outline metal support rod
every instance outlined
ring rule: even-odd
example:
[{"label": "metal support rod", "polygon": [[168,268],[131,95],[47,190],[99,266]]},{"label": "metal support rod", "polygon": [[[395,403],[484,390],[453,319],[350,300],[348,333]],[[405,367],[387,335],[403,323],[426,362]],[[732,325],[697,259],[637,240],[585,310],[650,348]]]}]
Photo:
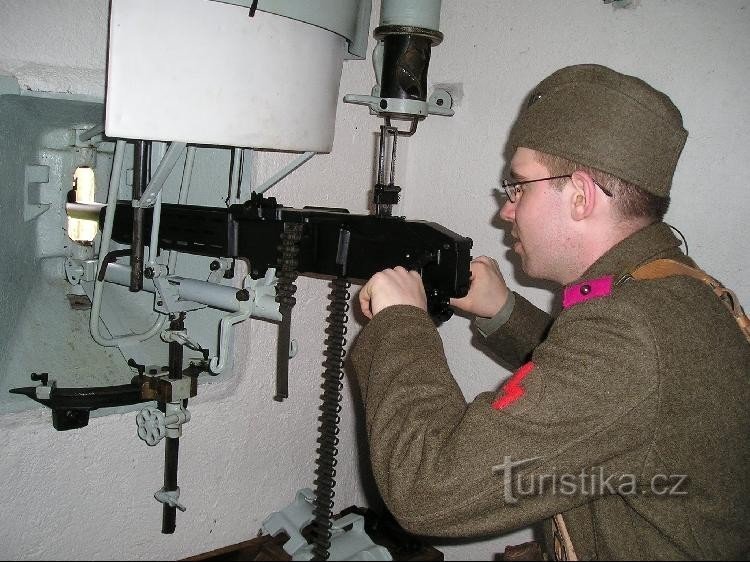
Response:
[{"label": "metal support rod", "polygon": [[150,171],[150,145],[149,141],[137,140],[134,145],[133,177],[132,196],[134,205],[133,214],[133,224],[131,250],[131,269],[130,292],[137,292],[142,290],[143,284],[144,249],[145,245],[144,236],[143,211],[139,203],[149,179]]},{"label": "metal support rod", "polygon": [[161,214],[162,196],[161,191],[156,197],[156,202],[154,205],[152,219],[151,233],[149,245],[149,258],[147,263],[148,267],[154,268],[157,264],[156,259],[158,255],[158,247],[160,223]]},{"label": "metal support rod", "polygon": [[385,125],[381,125],[380,128],[379,147],[378,162],[378,169],[377,180],[379,184],[385,184],[385,179],[384,175],[385,173],[385,163],[386,141],[386,133],[387,129]]},{"label": "metal support rod", "polygon": [[[157,268],[157,264],[156,259],[159,253],[159,248],[158,248],[162,198],[162,193],[160,190],[156,196],[156,200],[154,204],[152,218],[151,234],[149,244],[149,257],[146,266],[152,268]],[[166,143],[162,142],[155,142],[152,144],[151,165],[152,169],[154,166],[158,169],[160,164],[165,155],[166,147]]]},{"label": "metal support rod", "polygon": [[398,136],[397,134],[392,137],[391,153],[390,164],[390,179],[389,184],[395,184],[395,169],[397,149],[397,142]]},{"label": "metal support rod", "polygon": [[250,194],[252,191],[252,172],[254,164],[254,154],[252,149],[247,148],[242,150],[242,168],[239,180],[239,192],[238,194],[240,201],[245,201],[250,198]]},{"label": "metal support rod", "polygon": [[[166,437],[165,447],[164,485],[163,491],[172,492],[178,490],[177,480],[179,451],[179,437]],[[182,344],[174,340],[169,342],[169,372],[168,376],[170,380],[178,380],[182,378],[183,351]],[[163,503],[162,533],[167,534],[174,533],[176,526],[176,506]],[[170,330],[180,331],[184,329],[184,312],[170,321]]]},{"label": "metal support rod", "polygon": [[[389,120],[386,119],[386,124],[380,126],[377,183],[373,192],[373,202],[376,216],[391,216],[393,206],[398,199],[397,196],[400,189],[395,184],[395,172],[397,148],[398,131],[396,127],[391,126]],[[396,199],[393,201],[391,197],[384,199],[383,197],[386,190],[396,193]],[[390,159],[385,158],[388,151],[388,138],[390,138]],[[386,171],[386,165],[390,168]]]},{"label": "metal support rod", "polygon": [[[186,152],[185,160],[178,198],[178,204],[186,204],[187,202],[194,164],[195,159],[196,149],[194,146],[188,146]],[[167,265],[169,273],[174,273],[176,268],[177,252],[173,250],[168,252]]]},{"label": "metal support rod", "polygon": [[104,124],[98,124],[85,131],[79,135],[79,139],[81,142],[85,142],[98,135],[103,134],[105,129]]},{"label": "metal support rod", "polygon": [[293,172],[313,157],[317,153],[313,152],[305,152],[298,158],[294,160],[254,190],[256,192],[262,194],[284,178]]},{"label": "metal support rod", "polygon": [[[182,344],[176,341],[170,341],[169,346],[169,378],[172,380],[178,380],[182,378],[183,349]],[[170,322],[170,330],[175,331],[179,331],[184,330],[184,321],[185,313],[180,313],[177,317]]]},{"label": "metal support rod", "polygon": [[[380,126],[378,165],[378,183],[385,185],[395,183],[395,170],[397,147],[398,130],[389,124]],[[389,177],[386,178],[386,166],[387,136],[391,138],[390,149],[390,157],[387,163],[389,167]]]},{"label": "metal support rod", "polygon": [[162,188],[164,183],[171,173],[175,165],[181,156],[187,144],[178,142],[172,142],[161,160],[143,193],[140,199],[140,206],[145,207],[151,207],[155,203],[156,195]]},{"label": "metal support rod", "polygon": [[230,174],[230,181],[228,201],[230,205],[235,204],[240,202],[240,195],[239,191],[242,168],[243,152],[241,148],[234,148],[231,155]]},{"label": "metal support rod", "polygon": [[[164,480],[164,491],[173,491],[177,489],[178,456],[179,456],[179,438],[165,437],[165,457]],[[162,529],[162,534],[170,534],[174,533],[176,526],[176,508],[165,503],[163,506]]]}]

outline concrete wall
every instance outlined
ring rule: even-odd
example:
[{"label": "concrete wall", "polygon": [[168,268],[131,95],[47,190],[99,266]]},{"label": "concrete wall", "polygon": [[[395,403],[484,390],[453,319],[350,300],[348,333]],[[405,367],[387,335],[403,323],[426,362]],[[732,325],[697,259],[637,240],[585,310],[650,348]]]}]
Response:
[{"label": "concrete wall", "polygon": [[[400,143],[397,177],[405,192],[400,214],[436,221],[475,240],[475,253],[498,256],[512,286],[547,307],[552,293],[517,276],[495,215],[501,204],[492,194],[503,171],[506,134],[530,88],[551,71],[568,64],[595,61],[641,77],[668,93],[682,111],[690,136],[677,172],[668,220],[686,234],[693,257],[750,303],[750,284],[746,275],[747,244],[740,221],[749,214],[747,153],[750,146],[750,111],[745,94],[750,81],[750,3],[746,0],[635,0],[625,9],[591,0],[520,1],[465,0],[444,2],[442,20],[445,41],[433,51],[430,79],[461,91],[453,118],[430,117],[413,137]],[[320,280],[300,281],[293,334],[300,342],[301,354],[293,360],[289,400],[281,405],[272,401],[275,327],[257,321],[240,326],[235,352],[236,378],[204,388],[191,403],[192,418],[181,444],[180,483],[187,512],[179,515],[174,536],[160,535],[160,509],[150,495],[162,485],[162,454],[135,439],[134,413],[96,419],[84,430],[54,433],[45,410],[0,416],[0,473],[5,483],[0,492],[0,554],[12,559],[174,559],[254,537],[261,519],[290,500],[297,489],[311,483],[326,285]],[[0,72],[17,76],[23,88],[102,96],[104,79],[107,3],[103,0],[9,0],[0,4]],[[336,205],[364,212],[372,181],[376,122],[363,107],[340,106],[333,153],[317,157],[273,190],[287,204]],[[457,317],[441,329],[451,366],[467,396],[497,385],[507,374],[472,345],[468,321]],[[366,463],[360,466],[355,410],[347,388],[337,501],[338,507],[364,503],[368,494]],[[492,559],[507,539],[443,546],[447,559]],[[345,65],[340,93],[368,93],[372,83],[371,64],[350,62]],[[289,157],[263,153],[254,174],[261,180]],[[520,542],[529,535],[522,533],[509,541]]]}]

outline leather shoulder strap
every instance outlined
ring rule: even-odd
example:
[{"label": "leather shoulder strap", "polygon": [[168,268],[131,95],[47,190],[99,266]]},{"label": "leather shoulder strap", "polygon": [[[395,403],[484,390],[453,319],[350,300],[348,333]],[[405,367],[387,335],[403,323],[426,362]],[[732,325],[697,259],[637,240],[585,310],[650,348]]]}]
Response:
[{"label": "leather shoulder strap", "polygon": [[750,320],[745,313],[735,293],[722,285],[719,281],[709,275],[701,269],[695,268],[671,259],[659,259],[647,263],[640,266],[630,273],[631,277],[638,280],[659,279],[676,275],[686,275],[699,280],[708,285],[727,308],[735,319],[740,329],[750,344]]}]

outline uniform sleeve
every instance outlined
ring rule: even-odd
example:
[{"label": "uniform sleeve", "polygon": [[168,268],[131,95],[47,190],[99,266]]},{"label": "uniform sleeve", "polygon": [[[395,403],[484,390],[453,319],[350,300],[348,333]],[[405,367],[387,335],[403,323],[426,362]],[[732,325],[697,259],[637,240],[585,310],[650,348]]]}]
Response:
[{"label": "uniform sleeve", "polygon": [[526,495],[521,489],[524,480],[535,482],[537,475],[576,474],[599,464],[621,470],[639,471],[650,432],[652,404],[657,388],[653,369],[646,368],[652,354],[647,333],[635,320],[610,321],[612,311],[592,303],[583,312],[569,313],[557,321],[547,340],[537,348],[533,358],[499,392],[481,394],[468,405],[447,366],[440,337],[426,313],[415,307],[395,306],[384,309],[364,328],[352,352],[352,363],[362,391],[373,472],[386,505],[405,528],[414,533],[438,536],[479,536],[509,531],[565,511],[592,499],[586,494],[545,493],[542,486],[537,493]]},{"label": "uniform sleeve", "polygon": [[551,316],[535,306],[522,296],[514,293],[514,302],[512,312],[506,322],[505,322],[492,332],[484,334],[486,343],[490,350],[513,367],[517,367],[527,361],[536,347],[544,340],[553,321]]}]

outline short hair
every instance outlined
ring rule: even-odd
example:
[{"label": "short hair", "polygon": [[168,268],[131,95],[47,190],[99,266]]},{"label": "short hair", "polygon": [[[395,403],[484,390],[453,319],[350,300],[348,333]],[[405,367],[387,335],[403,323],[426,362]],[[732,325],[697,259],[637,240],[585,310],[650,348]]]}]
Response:
[{"label": "short hair", "polygon": [[[551,176],[569,175],[578,170],[585,171],[598,183],[613,194],[614,204],[614,209],[618,217],[624,220],[646,218],[653,222],[662,221],[669,207],[670,196],[660,197],[646,191],[634,184],[621,179],[609,173],[574,162],[565,158],[534,150],[536,161],[547,168]],[[565,183],[564,179],[552,180],[553,187],[560,190]]]}]

